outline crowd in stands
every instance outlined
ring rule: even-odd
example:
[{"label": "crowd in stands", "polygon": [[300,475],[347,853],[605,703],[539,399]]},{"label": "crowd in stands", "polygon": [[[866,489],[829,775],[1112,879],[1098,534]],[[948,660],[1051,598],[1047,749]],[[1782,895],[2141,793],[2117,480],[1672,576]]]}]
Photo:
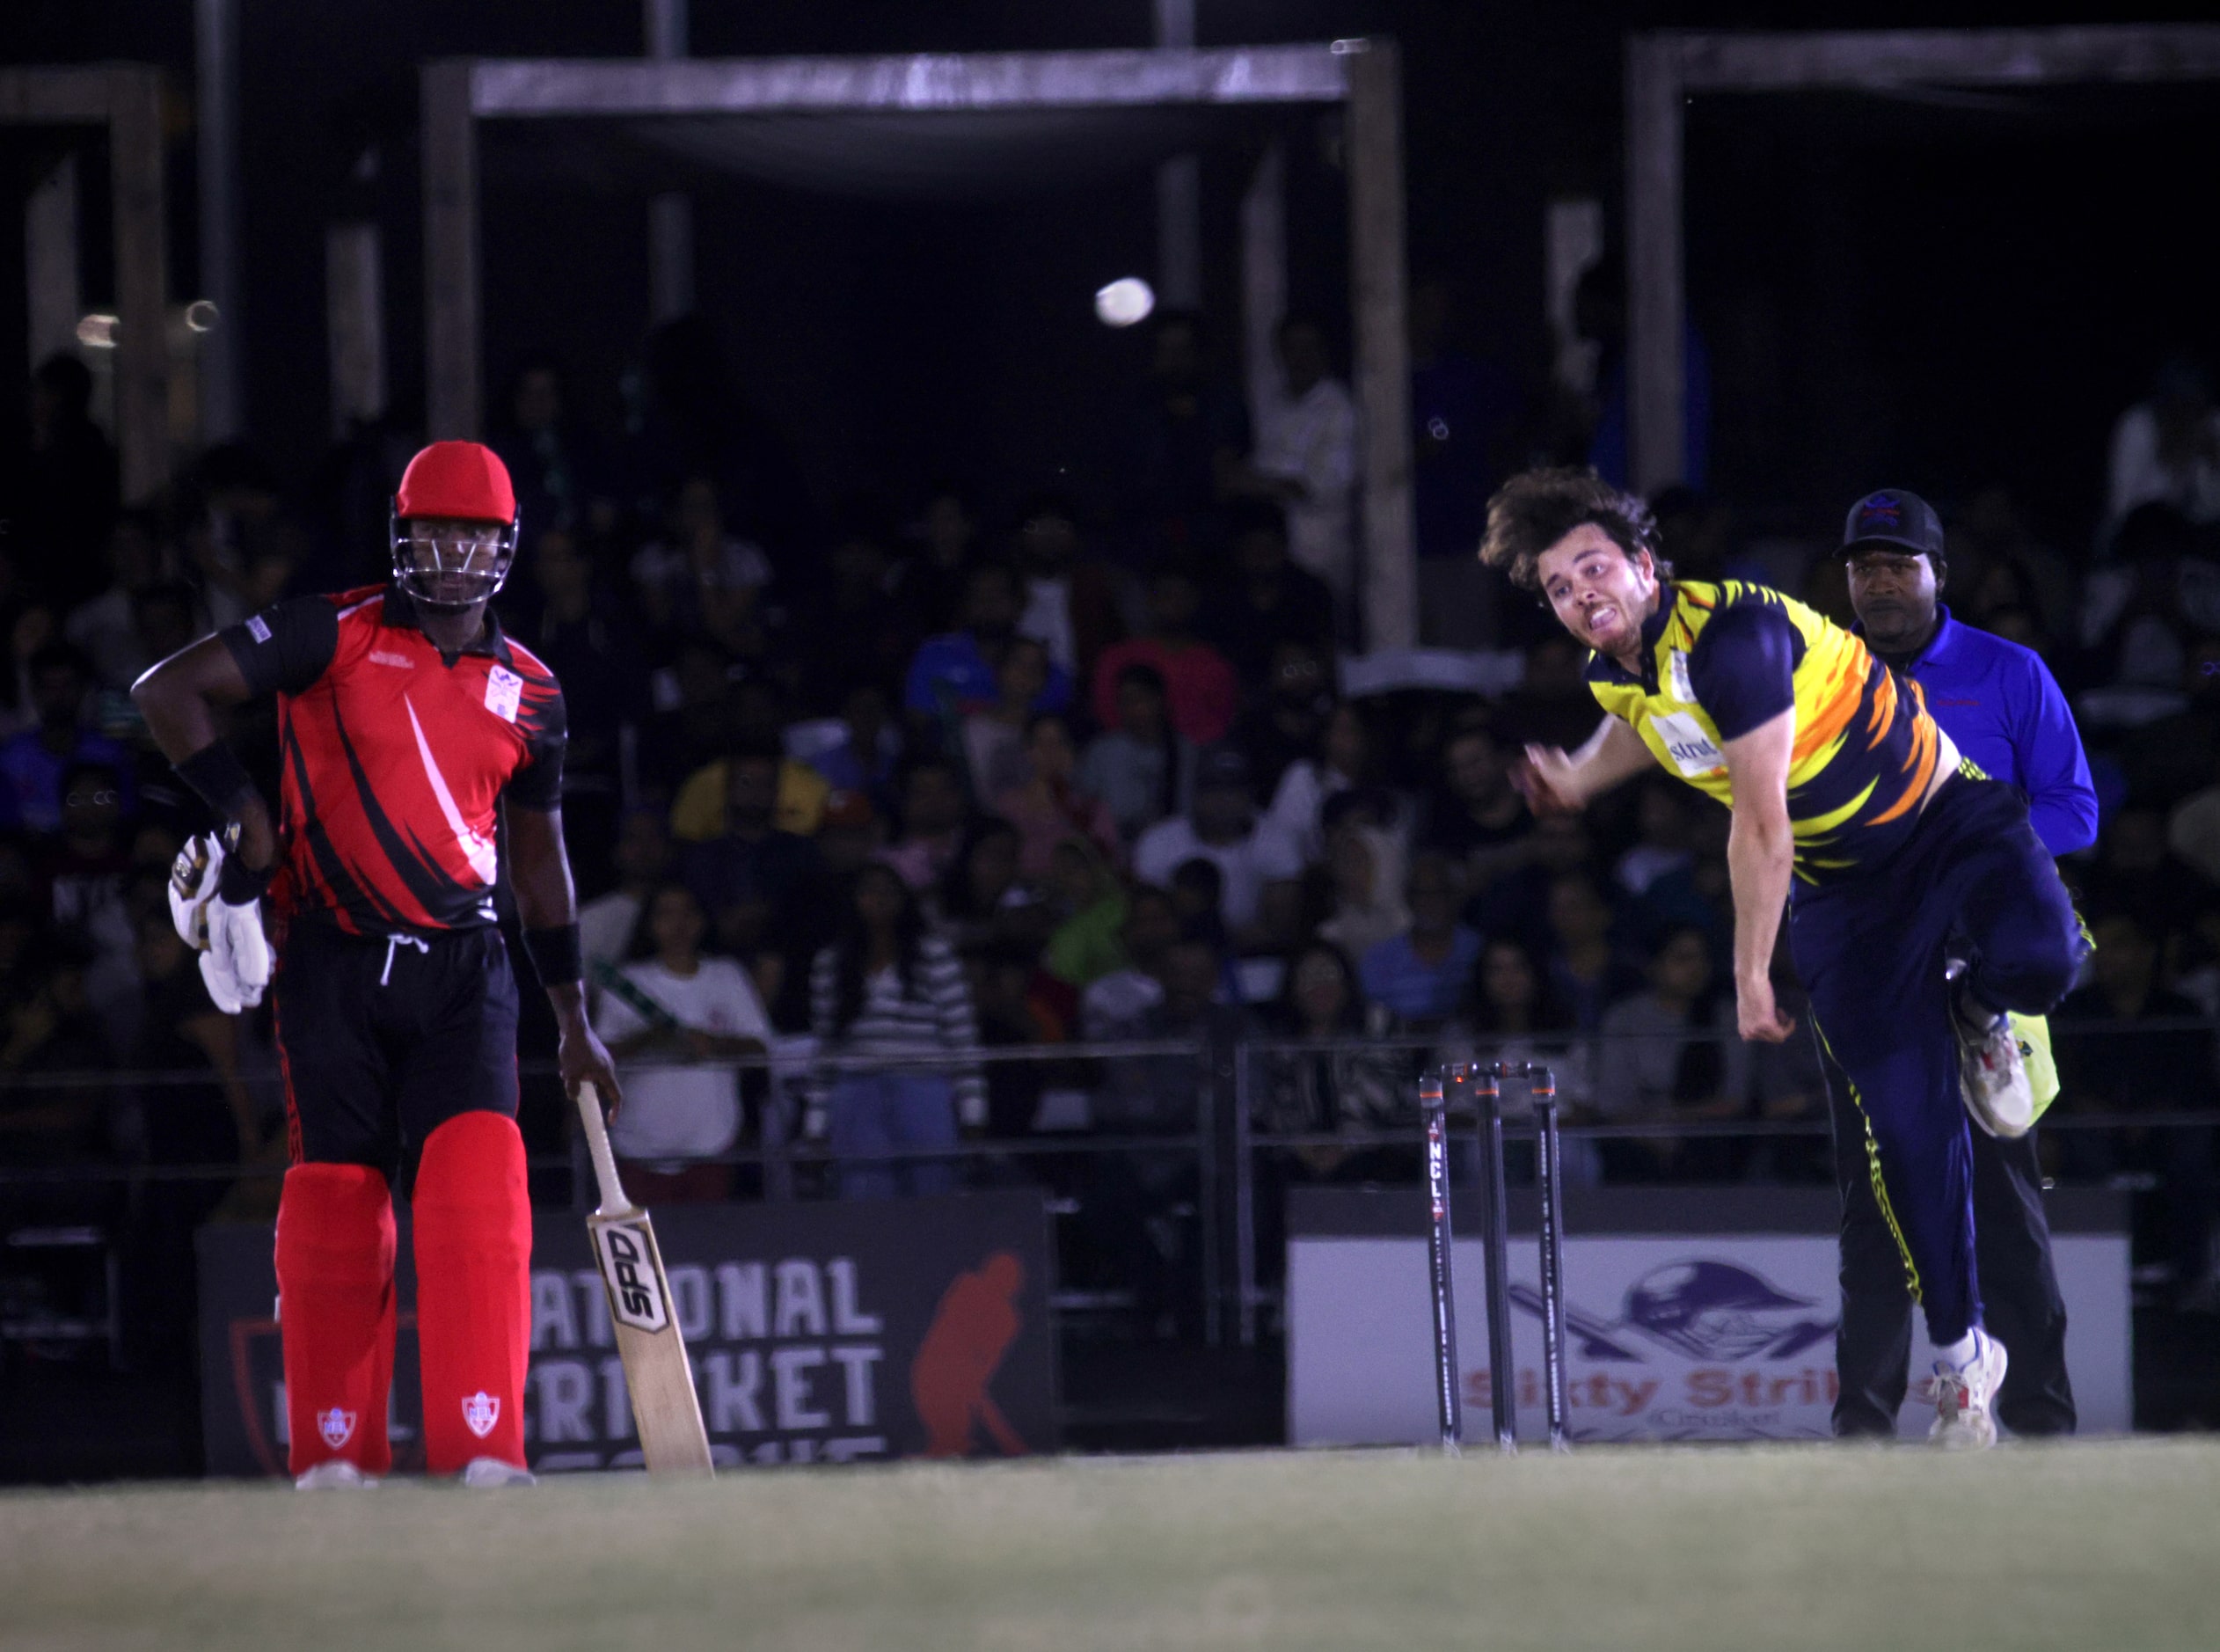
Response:
[{"label": "crowd in stands", "polygon": [[[1194,1129],[1196,1064],[1152,1054],[1017,1065],[966,1061],[988,1048],[1250,1036],[1273,1049],[1252,1093],[1257,1129],[1305,1138],[1276,1159],[1278,1181],[1402,1174],[1409,1156],[1331,1137],[1406,1123],[1416,1066],[1482,1049],[1552,1061],[1573,1115],[1623,1123],[1825,1118],[1811,1046],[1748,1047],[1734,1036],[1724,813],[1661,774],[1573,821],[1536,822],[1509,779],[1524,742],[1577,743],[1598,716],[1570,642],[1526,623],[1522,687],[1495,698],[1419,688],[1346,698],[1337,662],[1356,637],[1350,520],[1355,418],[1316,326],[1283,330],[1288,405],[1260,431],[1206,370],[1194,323],[1169,316],[1132,409],[1125,493],[1107,505],[1042,490],[998,511],[958,484],[814,516],[781,486],[776,448],[718,398],[699,350],[665,345],[647,413],[621,436],[573,421],[557,367],[527,368],[496,409],[525,524],[500,622],[555,669],[569,702],[564,807],[599,1027],[635,1076],[617,1142],[659,1199],[727,1196],[749,1181],[714,1163],[766,1128],[763,1081],[734,1079],[732,1062],[799,1049],[927,1061],[811,1071],[781,1129],[826,1143],[842,1195],[935,1192],[978,1177],[1060,1174],[1052,1158],[965,1162],[949,1150],[1089,1130],[1154,1136]],[[266,1016],[217,1015],[170,927],[163,881],[197,808],[151,749],[126,691],[153,660],[284,595],[379,582],[386,574],[383,495],[409,445],[366,433],[317,489],[288,487],[242,447],[207,451],[160,501],[124,508],[84,367],[57,357],[32,383],[28,446],[0,464],[0,1166],[263,1159],[284,1151]],[[2086,981],[2061,1011],[2062,1115],[2212,1107],[2220,995],[2220,415],[2201,376],[2176,367],[2119,423],[2105,523],[2093,545],[2052,542],[2000,488],[1946,501],[1952,612],[2041,654],[2075,705],[2101,794],[2101,840],[2066,867],[2099,943]],[[2211,1131],[2143,1131],[2054,1137],[2061,1176],[2164,1178],[2183,1283],[2202,1266],[2215,1181]],[[1761,578],[1849,618],[1825,521],[1803,548],[1740,543],[1728,506],[1680,489],[1656,502],[1681,574]],[[1574,1167],[1606,1181],[1827,1176],[1822,1143],[1613,1137]],[[1108,1208],[1167,1209],[1193,1166],[1140,1155],[1082,1173],[1121,1180]],[[1101,1233],[1105,1254],[1164,1256],[1144,1222]],[[267,717],[237,729],[242,752],[274,784]],[[559,1144],[564,1110],[542,1098],[526,1117],[536,1147]],[[164,1217],[188,1226],[225,1194],[220,1184]],[[119,1084],[74,1087],[55,1076],[103,1070]],[[50,1195],[10,1184],[10,1209]]]}]

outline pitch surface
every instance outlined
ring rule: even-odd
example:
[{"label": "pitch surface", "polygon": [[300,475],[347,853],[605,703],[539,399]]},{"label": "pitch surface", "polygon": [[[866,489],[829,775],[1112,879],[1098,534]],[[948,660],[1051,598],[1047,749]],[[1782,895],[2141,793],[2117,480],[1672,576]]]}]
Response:
[{"label": "pitch surface", "polygon": [[304,1495],[269,1486],[157,1487],[0,1495],[0,1642],[13,1652],[62,1648],[2181,1648],[2220,1645],[2220,1443],[2151,1440],[2007,1449],[1951,1458],[1915,1448],[1633,1449],[1450,1460],[1398,1453],[1292,1453],[734,1473],[713,1484],[652,1485],[639,1477],[579,1479],[503,1494],[396,1482],[365,1493]]}]

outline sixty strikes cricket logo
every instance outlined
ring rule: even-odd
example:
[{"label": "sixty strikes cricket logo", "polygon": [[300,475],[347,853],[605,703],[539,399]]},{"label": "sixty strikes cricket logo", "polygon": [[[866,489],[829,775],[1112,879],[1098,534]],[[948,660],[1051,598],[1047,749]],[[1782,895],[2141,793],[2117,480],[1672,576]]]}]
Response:
[{"label": "sixty strikes cricket logo", "polygon": [[[1738,1262],[1701,1257],[1654,1267],[1628,1287],[1616,1318],[1568,1305],[1568,1389],[1575,1436],[1583,1440],[1829,1437],[1829,1414],[1837,1389],[1831,1345],[1837,1320],[1816,1312],[1816,1301],[1780,1289],[1761,1274]],[[1517,1404],[1522,1410],[1544,1405],[1537,1360],[1520,1359]],[[1514,1283],[1508,1292],[1514,1305],[1538,1325],[1543,1300],[1531,1286]],[[1468,1404],[1485,1407],[1490,1398],[1490,1373],[1468,1372]]]}]

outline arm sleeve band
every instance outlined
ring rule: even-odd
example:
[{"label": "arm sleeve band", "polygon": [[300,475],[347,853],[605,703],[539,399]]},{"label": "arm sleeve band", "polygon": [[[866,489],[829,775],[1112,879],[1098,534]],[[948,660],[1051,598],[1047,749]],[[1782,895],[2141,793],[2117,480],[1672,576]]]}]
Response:
[{"label": "arm sleeve band", "polygon": [[313,684],[331,665],[338,649],[339,610],[325,597],[308,596],[281,602],[219,632],[254,697],[274,691],[297,695]]},{"label": "arm sleeve band", "polygon": [[221,737],[174,765],[175,772],[207,805],[219,822],[233,818],[240,807],[256,790],[246,768]]},{"label": "arm sleeve band", "polygon": [[1795,705],[1793,674],[1802,654],[1801,638],[1784,610],[1750,603],[1736,605],[1715,616],[1698,635],[1689,656],[1689,676],[1698,703],[1711,718],[1723,739],[1733,740],[1764,724]]},{"label": "arm sleeve band", "polygon": [[582,956],[580,928],[576,923],[550,929],[526,929],[522,935],[524,947],[544,988],[576,983],[582,978]]}]

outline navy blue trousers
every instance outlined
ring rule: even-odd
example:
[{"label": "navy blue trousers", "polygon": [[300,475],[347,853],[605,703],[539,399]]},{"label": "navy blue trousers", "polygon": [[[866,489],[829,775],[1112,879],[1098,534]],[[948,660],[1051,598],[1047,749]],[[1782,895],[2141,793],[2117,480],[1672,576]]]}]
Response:
[{"label": "navy blue trousers", "polygon": [[1911,1297],[1924,1307],[1931,1341],[1946,1345],[1983,1321],[1975,1257],[1971,1149],[1944,969],[1949,943],[1971,948],[1968,980],[1974,997],[1994,1010],[2046,1014],[2071,987],[2084,950],[2078,918],[2016,787],[1953,775],[1929,801],[1910,838],[1880,868],[1818,889],[1799,887],[1789,922],[1793,957],[1808,994],[1832,1084],[1843,1084],[1863,1121],[1864,1171],[1900,1255]]}]

